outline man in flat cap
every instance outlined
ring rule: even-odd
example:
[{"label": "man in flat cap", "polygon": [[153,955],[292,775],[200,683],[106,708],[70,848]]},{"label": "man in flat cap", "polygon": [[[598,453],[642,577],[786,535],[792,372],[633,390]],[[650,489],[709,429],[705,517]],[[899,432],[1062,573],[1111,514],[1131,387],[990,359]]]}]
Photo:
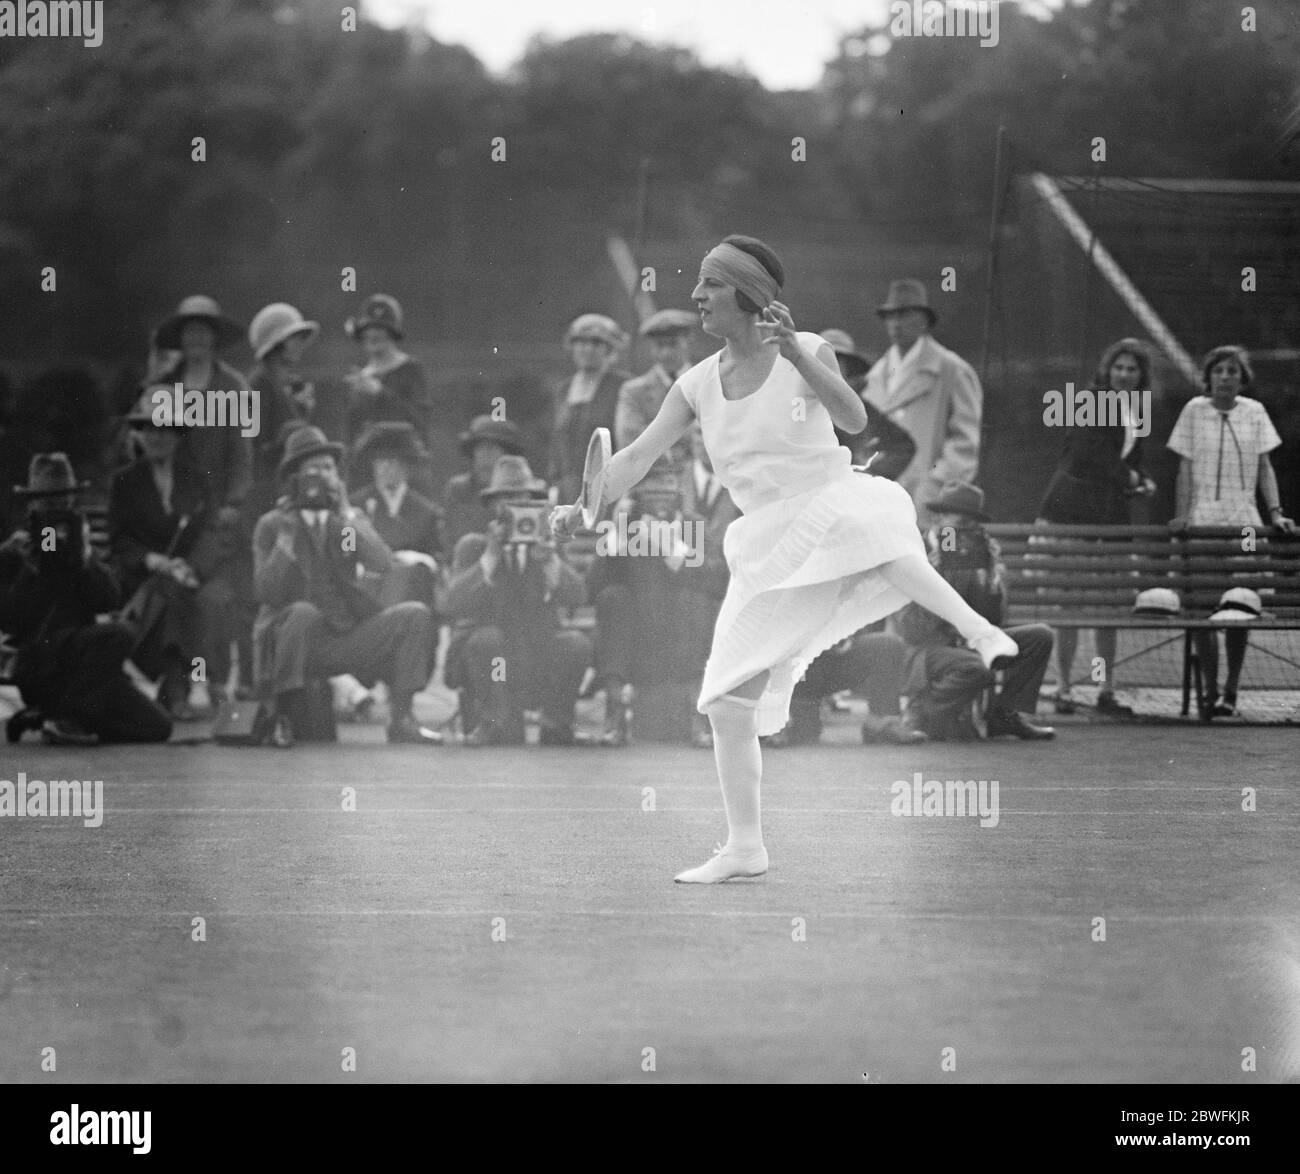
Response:
[{"label": "man in flat cap", "polygon": [[938,344],[930,333],[938,317],[929,302],[926,286],[916,279],[893,280],[886,301],[877,308],[891,342],[889,350],[869,371],[863,398],[906,431],[916,443],[917,453],[896,480],[911,494],[923,529],[932,520],[925,504],[950,481],[974,482],[978,471],[983,392],[974,369],[952,351]]},{"label": "man in flat cap", "polygon": [[[675,380],[691,366],[690,341],[698,316],[685,310],[663,309],[648,317],[640,328],[640,334],[648,343],[654,363],[647,372],[624,383],[619,391],[613,436],[616,448],[621,449],[632,443],[653,422]],[[692,459],[690,442],[684,436],[656,461],[637,488],[638,493],[655,494],[678,491],[680,478],[690,469]]]}]

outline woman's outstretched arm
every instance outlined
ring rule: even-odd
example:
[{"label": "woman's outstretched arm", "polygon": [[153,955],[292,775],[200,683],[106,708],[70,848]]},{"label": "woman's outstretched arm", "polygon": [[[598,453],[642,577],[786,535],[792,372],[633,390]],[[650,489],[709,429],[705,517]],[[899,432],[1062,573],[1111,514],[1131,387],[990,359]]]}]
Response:
[{"label": "woman's outstretched arm", "polygon": [[[680,438],[694,420],[694,412],[676,382],[669,391],[656,417],[633,443],[614,454],[606,469],[605,501],[616,501],[642,480],[656,460]],[[560,506],[552,513],[552,529],[559,535],[572,533],[577,525],[577,502],[570,506]]]}]

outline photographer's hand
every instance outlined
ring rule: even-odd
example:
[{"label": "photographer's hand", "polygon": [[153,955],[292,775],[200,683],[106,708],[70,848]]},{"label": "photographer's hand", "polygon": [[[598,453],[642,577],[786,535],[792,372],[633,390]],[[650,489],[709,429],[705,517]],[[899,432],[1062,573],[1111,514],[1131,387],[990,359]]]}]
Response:
[{"label": "photographer's hand", "polygon": [[294,549],[294,535],[292,529],[287,526],[282,526],[277,533],[275,547],[285,556],[291,560],[296,561],[296,555]]}]

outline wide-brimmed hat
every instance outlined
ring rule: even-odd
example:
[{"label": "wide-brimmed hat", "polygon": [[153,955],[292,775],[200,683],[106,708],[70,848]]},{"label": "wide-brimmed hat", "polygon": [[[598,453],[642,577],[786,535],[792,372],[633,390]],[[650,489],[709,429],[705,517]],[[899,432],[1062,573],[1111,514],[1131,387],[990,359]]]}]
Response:
[{"label": "wide-brimmed hat", "polygon": [[351,456],[353,467],[364,470],[368,468],[370,462],[381,456],[394,456],[412,465],[418,464],[429,457],[413,423],[407,421],[380,421],[370,425],[354,444]]},{"label": "wide-brimmed hat", "polygon": [[64,452],[35,453],[29,464],[27,485],[11,487],[15,496],[30,499],[68,495],[83,492],[90,486],[88,481],[78,482],[70,459]]},{"label": "wide-brimmed hat", "polygon": [[690,333],[698,323],[699,315],[682,309],[662,309],[649,316],[640,326],[639,332],[642,337],[670,336],[677,334]]},{"label": "wide-brimmed hat", "polygon": [[324,454],[332,455],[337,462],[343,457],[344,445],[330,441],[322,430],[312,425],[305,425],[291,432],[285,441],[283,454],[278,467],[278,476],[285,477],[294,471],[301,462],[313,456]]},{"label": "wide-brimmed hat", "polygon": [[295,335],[304,335],[309,342],[319,334],[320,328],[318,322],[305,320],[302,315],[294,306],[284,303],[272,303],[259,310],[250,324],[248,331],[248,341],[256,359],[260,361],[279,345]]},{"label": "wide-brimmed hat", "polygon": [[526,458],[519,455],[502,455],[494,466],[490,483],[480,493],[480,497],[485,500],[500,496],[519,496],[544,497],[548,486],[543,479],[534,476]]},{"label": "wide-brimmed hat", "polygon": [[223,314],[217,302],[207,295],[191,295],[182,300],[175,311],[155,328],[154,341],[157,348],[181,350],[180,337],[185,323],[193,320],[202,321],[211,327],[215,333],[217,347],[239,341],[243,334],[243,329],[237,322]]},{"label": "wide-brimmed hat", "polygon": [[1256,591],[1242,587],[1235,587],[1225,591],[1221,597],[1217,610],[1208,618],[1213,622],[1246,622],[1262,617],[1262,604],[1260,595]]},{"label": "wide-brimmed hat", "polygon": [[616,349],[623,345],[626,340],[626,335],[618,323],[608,316],[597,313],[585,313],[574,319],[569,326],[565,335],[565,345],[581,339],[588,339],[603,342],[612,349]]},{"label": "wide-brimmed hat", "polygon": [[1137,594],[1132,610],[1135,615],[1159,616],[1166,615],[1179,615],[1182,610],[1181,600],[1177,592],[1169,588],[1159,587],[1144,589]]},{"label": "wide-brimmed hat", "polygon": [[870,361],[863,355],[857,351],[853,338],[844,330],[837,328],[829,328],[820,332],[822,339],[831,345],[838,359],[842,361],[851,377],[866,373],[871,367]]},{"label": "wide-brimmed hat", "polygon": [[984,509],[985,496],[983,490],[969,482],[955,481],[944,483],[937,497],[924,503],[927,508],[935,512],[968,515],[980,521],[990,520]]},{"label": "wide-brimmed hat", "polygon": [[401,305],[394,297],[384,294],[374,294],[367,298],[358,314],[345,322],[345,330],[350,337],[357,338],[368,328],[374,326],[386,329],[394,339],[402,339],[404,314]]},{"label": "wide-brimmed hat", "polygon": [[890,282],[886,301],[877,307],[876,311],[878,315],[901,310],[918,309],[926,313],[932,326],[937,320],[937,314],[930,305],[926,284],[916,279],[898,279]]},{"label": "wide-brimmed hat", "polygon": [[470,455],[475,445],[480,442],[491,442],[499,444],[510,454],[519,455],[524,447],[522,435],[518,427],[509,419],[497,419],[489,415],[483,414],[473,418],[467,430],[461,433],[459,439],[459,450],[465,457]]}]

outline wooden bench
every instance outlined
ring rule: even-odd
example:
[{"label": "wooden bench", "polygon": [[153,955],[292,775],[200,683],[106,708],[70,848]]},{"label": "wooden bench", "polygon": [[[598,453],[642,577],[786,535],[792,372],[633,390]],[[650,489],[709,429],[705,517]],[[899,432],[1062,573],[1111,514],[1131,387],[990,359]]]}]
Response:
[{"label": "wooden bench", "polygon": [[[1187,716],[1194,684],[1199,712],[1204,710],[1205,697],[1193,638],[1195,631],[1227,627],[1209,620],[1224,591],[1234,587],[1248,587],[1260,593],[1264,615],[1231,625],[1247,630],[1300,629],[1300,540],[1262,527],[1247,535],[1242,528],[1194,528],[1177,534],[1162,526],[1117,526],[989,524],[985,531],[998,542],[1006,569],[1010,624],[1039,622],[1060,628],[1127,628],[1161,630],[1172,633],[1166,643],[1183,639],[1182,714]],[[1134,615],[1133,608],[1138,591],[1157,587],[1170,588],[1179,594],[1184,610],[1177,616]],[[1286,660],[1295,667],[1300,688],[1300,663]]]}]

